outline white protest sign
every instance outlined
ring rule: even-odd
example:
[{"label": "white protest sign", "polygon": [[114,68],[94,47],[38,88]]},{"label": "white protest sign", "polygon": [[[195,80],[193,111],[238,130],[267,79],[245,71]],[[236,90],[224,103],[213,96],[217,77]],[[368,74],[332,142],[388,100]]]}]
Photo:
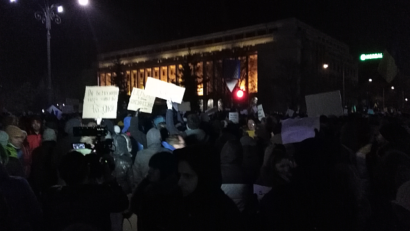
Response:
[{"label": "white protest sign", "polygon": [[133,88],[132,92],[127,109],[129,110],[136,111],[140,108],[140,112],[149,113],[151,113],[155,101],[155,97],[150,95],[145,94],[145,90],[137,88]]},{"label": "white protest sign", "polygon": [[145,94],[157,97],[166,100],[171,100],[172,102],[181,103],[185,92],[185,88],[177,86],[173,84],[169,83],[150,77],[148,77],[145,89]]},{"label": "white protest sign", "polygon": [[340,91],[333,91],[335,92],[330,92],[312,95],[309,95],[305,96],[306,103],[307,109],[308,117],[318,117],[322,115],[326,115],[327,116],[331,115],[338,116],[343,116],[343,111],[340,93]]},{"label": "white protest sign", "polygon": [[117,104],[119,91],[119,87],[109,86],[86,86],[83,108],[83,112],[82,114],[83,118],[94,119],[99,118],[112,119],[116,119],[117,115]]},{"label": "white protest sign", "polygon": [[239,122],[239,116],[238,112],[230,112],[229,115],[229,121],[231,121],[236,124],[240,123]]},{"label": "white protest sign", "polygon": [[271,191],[272,187],[270,187],[254,184],[253,187],[253,193],[257,195],[257,198],[259,202],[267,193]]},{"label": "white protest sign", "polygon": [[259,121],[261,121],[263,117],[264,119],[265,115],[262,104],[257,106],[258,116]]},{"label": "white protest sign", "polygon": [[288,119],[281,122],[282,124],[282,128],[281,132],[282,142],[283,144],[296,143],[300,142],[306,139],[315,137],[315,133],[314,129],[320,130],[320,121],[319,117],[315,118],[308,118],[292,119]]}]

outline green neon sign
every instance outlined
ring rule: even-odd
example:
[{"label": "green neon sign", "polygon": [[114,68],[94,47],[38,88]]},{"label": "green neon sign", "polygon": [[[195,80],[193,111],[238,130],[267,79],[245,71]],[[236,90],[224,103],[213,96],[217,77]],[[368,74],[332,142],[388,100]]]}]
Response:
[{"label": "green neon sign", "polygon": [[375,53],[373,54],[363,54],[360,56],[360,60],[363,61],[373,59],[379,59],[383,58],[383,53]]}]

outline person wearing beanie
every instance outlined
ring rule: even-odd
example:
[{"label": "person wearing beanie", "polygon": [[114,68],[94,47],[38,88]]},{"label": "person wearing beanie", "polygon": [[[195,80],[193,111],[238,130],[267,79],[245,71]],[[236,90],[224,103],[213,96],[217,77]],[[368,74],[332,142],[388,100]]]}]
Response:
[{"label": "person wearing beanie", "polygon": [[36,148],[40,146],[42,140],[41,129],[42,129],[41,120],[39,119],[33,119],[31,123],[31,128],[30,126],[29,134],[27,137],[27,141],[29,145],[29,149],[31,153],[35,148]]},{"label": "person wearing beanie", "polygon": [[[27,133],[18,127],[13,125],[9,125],[6,129],[6,131],[9,137],[9,141],[6,147],[7,152],[9,157],[9,162],[6,166],[10,171],[15,172],[20,172],[20,170],[15,169],[15,171],[8,168],[11,163],[16,163],[16,168],[21,168],[17,166],[16,159],[23,166],[24,170],[24,176],[28,177],[30,172],[31,162],[31,155],[27,147],[24,146],[24,141],[27,137]],[[13,174],[9,172],[11,175]]]},{"label": "person wearing beanie", "polygon": [[57,136],[55,130],[48,128],[46,128],[43,133],[42,141],[44,142],[49,141],[55,141],[56,143],[57,139]]}]

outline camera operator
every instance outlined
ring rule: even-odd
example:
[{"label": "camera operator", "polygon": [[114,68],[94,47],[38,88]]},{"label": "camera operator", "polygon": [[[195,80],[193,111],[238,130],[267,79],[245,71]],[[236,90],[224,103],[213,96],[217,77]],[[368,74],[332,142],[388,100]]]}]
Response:
[{"label": "camera operator", "polygon": [[48,225],[45,230],[59,231],[72,224],[77,223],[82,223],[91,225],[103,231],[110,231],[111,227],[110,214],[122,212],[128,208],[128,198],[111,173],[110,160],[100,157],[101,169],[104,179],[104,183],[100,184],[90,184],[89,180],[90,172],[90,164],[87,160],[87,156],[98,156],[94,153],[84,156],[83,154],[74,151],[69,153],[63,157],[61,164],[59,168],[60,175],[66,184],[66,186],[55,186],[45,193],[43,204],[45,219]]}]

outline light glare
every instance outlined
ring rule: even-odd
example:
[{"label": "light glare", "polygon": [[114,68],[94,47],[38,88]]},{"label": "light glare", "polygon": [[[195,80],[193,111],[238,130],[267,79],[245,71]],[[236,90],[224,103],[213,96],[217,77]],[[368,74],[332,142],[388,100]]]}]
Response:
[{"label": "light glare", "polygon": [[391,88],[393,91],[395,89],[393,85]]},{"label": "light glare", "polygon": [[372,79],[369,79],[369,82],[372,82]]},{"label": "light glare", "polygon": [[87,0],[78,0],[78,3],[83,6],[84,6],[88,5],[89,1]]},{"label": "light glare", "polygon": [[408,98],[405,98],[405,101],[408,101]]},{"label": "light glare", "polygon": [[57,9],[58,13],[62,13],[64,11],[62,6],[58,6]]},{"label": "light glare", "polygon": [[327,64],[323,64],[323,68],[326,69],[327,69],[329,65]]},{"label": "light glare", "polygon": [[14,3],[18,1],[15,0],[10,0],[10,3]]}]

